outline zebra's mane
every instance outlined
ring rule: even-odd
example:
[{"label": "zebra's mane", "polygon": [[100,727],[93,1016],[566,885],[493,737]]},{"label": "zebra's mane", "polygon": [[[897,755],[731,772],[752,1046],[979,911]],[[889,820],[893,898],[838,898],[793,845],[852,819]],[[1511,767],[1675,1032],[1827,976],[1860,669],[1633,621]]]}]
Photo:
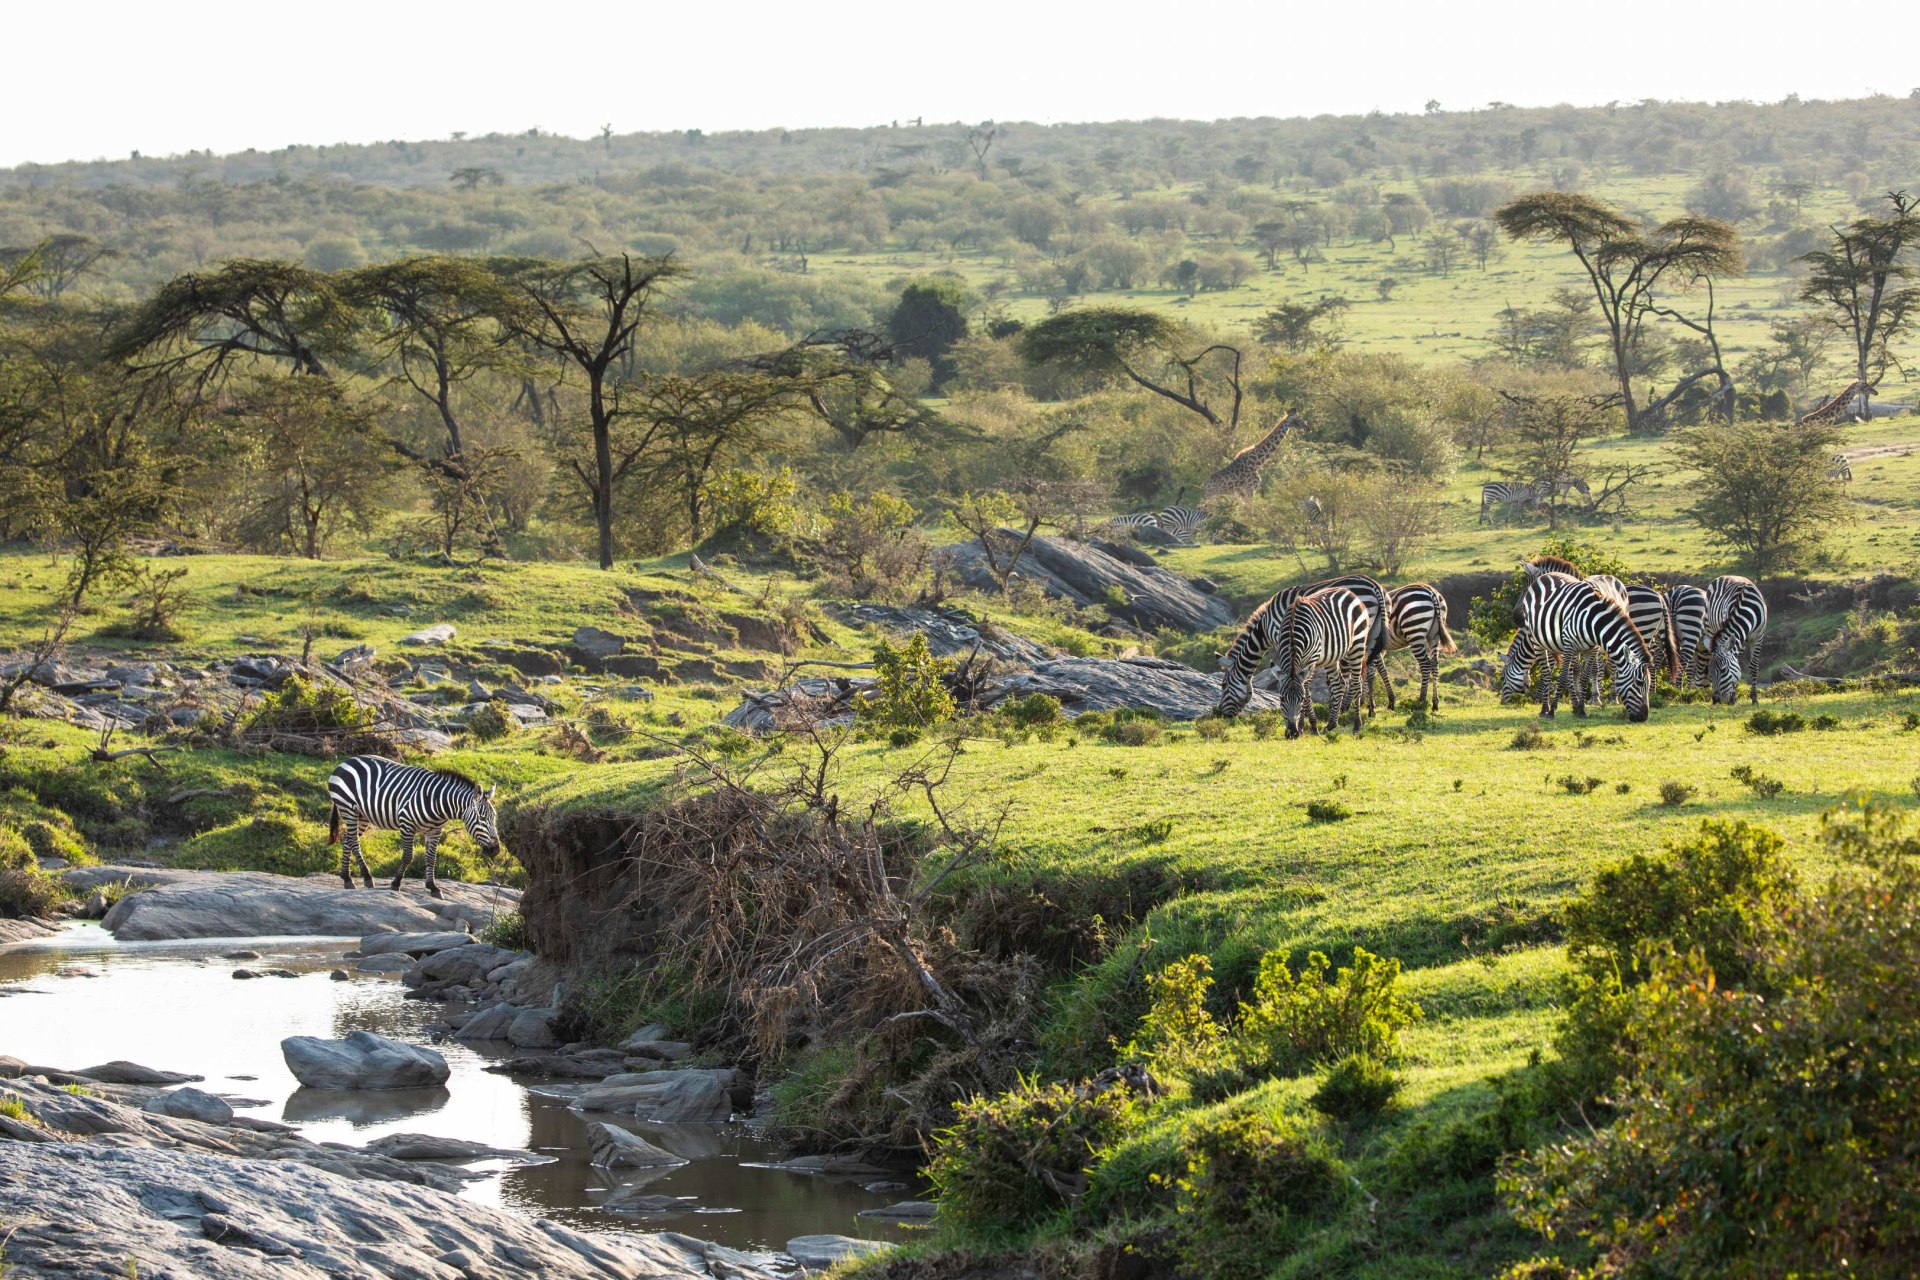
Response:
[{"label": "zebra's mane", "polygon": [[1561,557],[1549,555],[1535,555],[1526,563],[1537,572],[1561,572],[1576,578],[1584,577],[1572,562]]},{"label": "zebra's mane", "polygon": [[1268,619],[1277,600],[1285,593],[1284,589],[1269,597],[1254,609],[1226,652],[1229,657],[1258,645],[1261,652],[1267,647],[1266,631]]},{"label": "zebra's mane", "polygon": [[473,778],[455,769],[441,767],[437,767],[430,770],[435,775],[450,781],[461,783],[473,788],[478,793],[483,789]]}]

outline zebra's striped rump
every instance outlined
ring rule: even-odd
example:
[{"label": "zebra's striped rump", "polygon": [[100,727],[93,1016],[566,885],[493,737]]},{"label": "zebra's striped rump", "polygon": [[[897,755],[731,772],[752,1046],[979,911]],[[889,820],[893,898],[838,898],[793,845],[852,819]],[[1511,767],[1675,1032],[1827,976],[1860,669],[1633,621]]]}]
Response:
[{"label": "zebra's striped rump", "polygon": [[1677,684],[1681,677],[1681,655],[1677,636],[1667,597],[1654,587],[1642,584],[1629,584],[1626,589],[1629,616],[1646,644],[1651,662],[1665,670],[1668,679]]},{"label": "zebra's striped rump", "polygon": [[1325,671],[1329,695],[1329,728],[1337,727],[1342,711],[1351,706],[1353,730],[1359,731],[1361,693],[1367,681],[1369,641],[1374,619],[1366,604],[1353,591],[1336,586],[1296,598],[1288,612],[1283,646],[1288,656],[1288,673],[1281,690],[1287,738],[1299,737],[1303,715],[1307,733],[1317,733],[1316,715],[1307,687],[1314,670]]},{"label": "zebra's striped rump", "polygon": [[[1418,668],[1421,680],[1418,705],[1439,709],[1438,682],[1438,654],[1455,651],[1456,645],[1447,628],[1447,604],[1440,592],[1428,583],[1409,583],[1387,592],[1386,612],[1388,636],[1387,653],[1404,648],[1410,650]],[[1380,673],[1392,687],[1385,670],[1383,653]]]},{"label": "zebra's striped rump", "polygon": [[1193,507],[1174,505],[1156,511],[1135,513],[1115,517],[1111,523],[1126,528],[1154,528],[1163,532],[1179,546],[1197,546],[1195,535],[1204,526],[1207,516],[1204,511]]},{"label": "zebra's striped rump", "polygon": [[1742,653],[1746,654],[1747,674],[1752,702],[1757,704],[1758,651],[1768,624],[1768,613],[1763,594],[1753,581],[1740,575],[1724,575],[1706,587],[1708,614],[1702,648],[1707,655],[1713,702],[1737,703],[1738,687],[1743,674]]},{"label": "zebra's striped rump", "polygon": [[1706,682],[1705,660],[1705,644],[1709,607],[1706,591],[1690,584],[1678,584],[1669,588],[1666,594],[1668,610],[1672,623],[1683,685],[1700,685]]},{"label": "zebra's striped rump", "polygon": [[440,896],[434,879],[438,845],[445,825],[456,820],[465,825],[484,857],[491,859],[500,853],[496,811],[492,803],[493,791],[454,771],[422,768],[368,755],[344,760],[329,777],[327,786],[331,804],[329,843],[339,840],[343,844],[339,870],[345,887],[352,888],[348,857],[357,862],[364,883],[371,888],[371,875],[360,846],[363,832],[385,829],[400,833],[403,860],[390,888],[398,890],[411,863],[414,836],[422,836],[426,860],[424,880],[430,894]]},{"label": "zebra's striped rump", "polygon": [[[1256,607],[1228,649],[1221,655],[1222,693],[1214,714],[1230,718],[1241,712],[1252,698],[1252,679],[1271,656],[1283,687],[1287,681],[1290,663],[1283,641],[1289,609],[1303,596],[1336,587],[1353,592],[1367,608],[1371,619],[1368,656],[1370,662],[1385,650],[1388,641],[1385,614],[1385,591],[1377,581],[1364,575],[1349,575],[1286,588]],[[1390,686],[1387,693],[1390,710],[1394,705],[1394,695]]]}]

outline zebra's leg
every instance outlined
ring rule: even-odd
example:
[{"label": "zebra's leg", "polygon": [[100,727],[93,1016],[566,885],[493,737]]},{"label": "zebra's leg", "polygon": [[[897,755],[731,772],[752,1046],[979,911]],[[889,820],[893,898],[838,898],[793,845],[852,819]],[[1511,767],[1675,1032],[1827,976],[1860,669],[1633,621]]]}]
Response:
[{"label": "zebra's leg", "polygon": [[1556,655],[1548,658],[1548,667],[1540,714],[1542,718],[1551,720],[1555,717],[1567,660],[1564,656]]},{"label": "zebra's leg", "polygon": [[1757,706],[1758,696],[1758,686],[1757,681],[1759,642],[1757,637],[1752,643],[1749,649],[1747,671],[1751,704]]},{"label": "zebra's leg", "polygon": [[424,881],[427,892],[437,899],[443,896],[437,886],[436,871],[437,850],[443,834],[443,827],[434,827],[422,832],[425,858]]},{"label": "zebra's leg", "polygon": [[396,892],[400,890],[413,856],[414,830],[409,826],[402,826],[399,831],[401,850],[401,860],[398,871],[389,885],[389,889]]},{"label": "zebra's leg", "polygon": [[[1360,709],[1360,700],[1357,695],[1359,687],[1363,685],[1371,690],[1372,678],[1369,664],[1363,655],[1358,670],[1345,682],[1354,695],[1351,699],[1353,731],[1358,734],[1361,728]],[[1391,698],[1392,692],[1390,681],[1388,685],[1390,711],[1393,708]],[[1372,709],[1369,705],[1369,717],[1372,713]]]},{"label": "zebra's leg", "polygon": [[[344,872],[346,864],[346,855],[350,852],[361,876],[363,887],[373,888],[373,880],[370,870],[363,853],[362,842],[362,829],[358,821],[349,819],[345,825],[343,836],[343,848],[342,867]],[[347,880],[347,887],[351,888],[351,878],[342,876]]]},{"label": "zebra's leg", "polygon": [[1438,668],[1438,651],[1429,645],[1419,656],[1421,683],[1420,697],[1421,705],[1429,707],[1432,712],[1439,711]]}]

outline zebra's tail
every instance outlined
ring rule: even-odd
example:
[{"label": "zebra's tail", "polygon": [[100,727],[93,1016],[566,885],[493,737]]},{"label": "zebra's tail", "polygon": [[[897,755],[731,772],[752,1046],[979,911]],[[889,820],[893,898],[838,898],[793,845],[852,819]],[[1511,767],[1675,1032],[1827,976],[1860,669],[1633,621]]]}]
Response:
[{"label": "zebra's tail", "polygon": [[338,843],[340,838],[340,813],[337,803],[330,802],[330,821],[329,834],[327,842],[329,845]]},{"label": "zebra's tail", "polygon": [[1443,598],[1434,616],[1435,639],[1437,651],[1447,653],[1457,652],[1457,645],[1448,628],[1447,623],[1445,602]]},{"label": "zebra's tail", "polygon": [[1663,624],[1665,645],[1668,657],[1667,670],[1667,679],[1677,685],[1681,680],[1682,664],[1677,627],[1671,609],[1663,609]]}]

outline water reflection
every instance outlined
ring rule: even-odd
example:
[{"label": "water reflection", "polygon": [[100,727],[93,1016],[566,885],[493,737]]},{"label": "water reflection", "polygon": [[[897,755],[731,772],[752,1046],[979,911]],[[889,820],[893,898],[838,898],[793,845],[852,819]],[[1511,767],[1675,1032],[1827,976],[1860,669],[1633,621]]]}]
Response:
[{"label": "water reflection", "polygon": [[[204,1089],[228,1096],[240,1113],[292,1123],[308,1138],[359,1145],[393,1132],[418,1132],[553,1156],[545,1165],[474,1165],[489,1172],[461,1194],[590,1230],[675,1230],[745,1249],[777,1248],[794,1235],[830,1232],[874,1238],[910,1238],[912,1228],[879,1224],[855,1214],[904,1197],[864,1192],[855,1177],[828,1177],[744,1166],[779,1160],[787,1153],[742,1126],[652,1125],[609,1117],[583,1117],[566,1109],[577,1090],[538,1094],[484,1067],[506,1051],[449,1040],[436,1045],[452,1071],[445,1088],[378,1093],[313,1090],[298,1085],[284,1065],[278,1045],[285,1035],[341,1036],[360,1029],[424,1044],[441,1006],[406,999],[394,978],[356,974],[349,982],[328,979],[352,943],[335,939],[214,940],[121,944],[90,923],[51,938],[0,949],[0,1025],[0,1052],[42,1065],[73,1066],[124,1058],[159,1068],[205,1075]],[[585,1128],[595,1118],[622,1125],[691,1163],[662,1170],[601,1170],[591,1166]],[[611,1193],[674,1198],[664,1211],[610,1213],[599,1206]],[[237,967],[290,969],[296,977],[234,980]],[[262,954],[259,960],[227,961],[219,955],[243,945]]]}]

